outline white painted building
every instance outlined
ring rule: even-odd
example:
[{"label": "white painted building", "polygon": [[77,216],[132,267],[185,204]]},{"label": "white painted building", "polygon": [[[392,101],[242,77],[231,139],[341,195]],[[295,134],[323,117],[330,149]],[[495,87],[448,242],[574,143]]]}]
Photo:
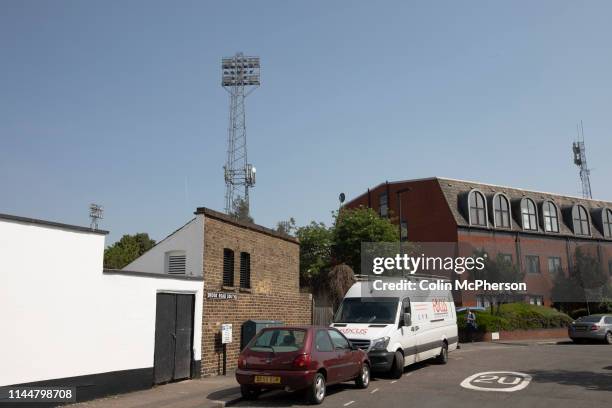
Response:
[{"label": "white painted building", "polygon": [[146,256],[141,256],[123,268],[123,270],[153,273],[161,273],[178,275],[197,276],[202,276],[203,270],[203,254],[202,254],[204,239],[204,214],[196,214],[196,217],[158,243],[152,248],[146,252]]},{"label": "white painted building", "polygon": [[[0,214],[0,321],[2,325],[0,340],[0,386],[23,384],[76,386],[78,401],[106,394],[148,387],[154,383],[199,375],[201,355],[202,295],[201,260],[186,258],[187,276],[102,270],[106,232],[62,224]],[[157,256],[168,257],[176,244],[184,251],[189,249],[190,242],[178,243],[170,236],[152,250]],[[174,307],[186,312],[183,321],[163,321],[160,327],[160,315]],[[196,218],[182,228],[203,231],[197,224],[202,221]],[[158,272],[152,267],[136,264],[135,269],[150,272]],[[163,376],[164,370],[173,373],[169,378]],[[193,243],[201,247],[202,240],[194,239]]]}]

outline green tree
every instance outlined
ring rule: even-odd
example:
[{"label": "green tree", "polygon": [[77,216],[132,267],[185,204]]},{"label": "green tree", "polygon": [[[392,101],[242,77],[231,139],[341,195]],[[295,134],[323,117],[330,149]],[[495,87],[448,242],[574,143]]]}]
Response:
[{"label": "green tree", "polygon": [[398,227],[387,218],[380,217],[374,210],[370,208],[361,207],[354,209],[343,209],[335,216],[336,220],[335,224],[332,230],[332,237],[331,260],[333,265],[344,263],[349,266],[353,270],[355,274],[360,274],[361,270],[361,246],[362,242],[399,242],[399,234]]},{"label": "green tree", "polygon": [[[500,254],[494,259],[488,256],[484,250],[479,250],[474,253],[475,258],[480,257],[484,257],[484,266],[483,270],[473,269],[470,273],[472,280],[485,280],[491,283],[502,283],[523,282],[526,273],[510,261],[506,259]],[[503,291],[487,291],[481,295],[488,299],[490,303],[491,314],[494,314],[494,303],[497,303],[497,313],[498,315],[501,303],[506,303],[514,300],[517,294],[517,291]]]},{"label": "green tree", "polygon": [[147,233],[138,233],[133,235],[123,235],[121,239],[105,249],[104,254],[104,267],[110,269],[121,269],[150,249],[155,245],[155,241],[151,239]]},{"label": "green tree", "polygon": [[233,202],[231,211],[229,215],[238,221],[250,223],[254,223],[254,219],[250,215],[250,211],[249,204],[246,200],[241,197],[237,197]]},{"label": "green tree", "polygon": [[323,223],[317,223],[313,221],[308,225],[296,229],[296,236],[300,243],[300,284],[303,286],[311,286],[320,279],[323,272],[329,268],[332,242],[332,231]]}]

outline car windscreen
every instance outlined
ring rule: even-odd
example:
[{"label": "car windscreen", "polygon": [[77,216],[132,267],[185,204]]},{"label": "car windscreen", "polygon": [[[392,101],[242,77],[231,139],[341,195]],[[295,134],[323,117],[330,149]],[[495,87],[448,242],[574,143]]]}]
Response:
[{"label": "car windscreen", "polygon": [[261,352],[272,352],[276,353],[283,352],[293,352],[301,350],[303,348],[306,335],[306,331],[302,329],[263,329],[248,346],[249,350]]},{"label": "car windscreen", "polygon": [[387,297],[374,297],[372,298],[345,298],[342,303],[335,316],[334,322],[339,323],[374,323],[391,324],[395,322],[396,314],[399,301],[399,298]]},{"label": "car windscreen", "polygon": [[579,322],[596,323],[600,321],[601,320],[601,316],[583,316],[578,319]]}]

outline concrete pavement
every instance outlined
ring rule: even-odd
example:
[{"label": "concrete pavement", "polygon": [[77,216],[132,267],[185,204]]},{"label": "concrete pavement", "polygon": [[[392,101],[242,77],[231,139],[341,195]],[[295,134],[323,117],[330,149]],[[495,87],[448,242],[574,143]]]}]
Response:
[{"label": "concrete pavement", "polygon": [[76,404],[69,406],[76,408],[133,408],[148,407],[155,408],[160,407],[195,408],[223,407],[229,402],[236,401],[240,396],[240,390],[232,372],[225,377],[221,376],[190,380],[156,386],[151,389],[113,396]]}]

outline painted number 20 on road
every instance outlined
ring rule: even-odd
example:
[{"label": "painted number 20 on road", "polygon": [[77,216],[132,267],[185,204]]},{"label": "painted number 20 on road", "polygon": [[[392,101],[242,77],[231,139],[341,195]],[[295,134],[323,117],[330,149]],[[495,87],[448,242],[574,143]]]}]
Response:
[{"label": "painted number 20 on road", "polygon": [[517,372],[483,372],[472,375],[461,382],[461,386],[468,389],[483,391],[512,392],[521,390],[527,387],[532,377],[528,374]]}]

